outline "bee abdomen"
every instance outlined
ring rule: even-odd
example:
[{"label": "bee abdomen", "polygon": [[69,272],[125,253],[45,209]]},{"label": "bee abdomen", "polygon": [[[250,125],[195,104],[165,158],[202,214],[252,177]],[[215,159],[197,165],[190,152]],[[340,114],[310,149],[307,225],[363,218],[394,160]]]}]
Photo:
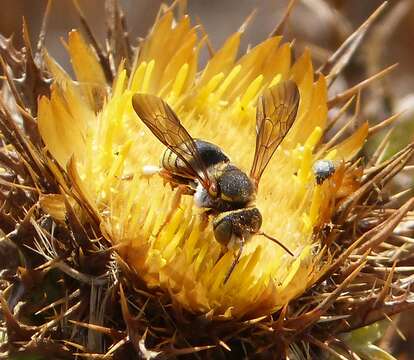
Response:
[{"label": "bee abdomen", "polygon": [[179,159],[179,157],[173,152],[169,149],[167,148],[164,152],[161,159],[161,167],[170,172],[175,173],[181,168],[184,167],[183,161]]},{"label": "bee abdomen", "polygon": [[[200,168],[194,163],[197,161],[192,154],[190,154],[187,146],[183,142],[180,146],[185,157],[185,159],[188,165],[181,159],[172,151],[170,149],[166,149],[161,159],[161,166],[166,170],[175,174],[183,175],[188,174],[188,166],[189,165],[193,168]],[[224,162],[229,162],[230,160],[218,146],[203,140],[195,139],[194,141],[201,160],[206,168],[208,168],[213,165]]]}]

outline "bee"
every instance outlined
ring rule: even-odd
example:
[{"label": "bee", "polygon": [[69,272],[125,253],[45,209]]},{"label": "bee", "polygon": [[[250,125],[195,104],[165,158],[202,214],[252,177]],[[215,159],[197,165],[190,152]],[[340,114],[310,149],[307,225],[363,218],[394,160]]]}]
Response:
[{"label": "bee", "polygon": [[337,167],[333,160],[318,160],[314,163],[313,168],[316,182],[318,185],[322,185],[324,181],[331,177],[335,172]]},{"label": "bee", "polygon": [[132,104],[136,113],[142,121],[166,148],[161,158],[161,167],[159,174],[174,186],[183,186],[187,188],[187,194],[193,195],[196,206],[207,209],[208,214],[213,216],[212,224],[215,238],[222,246],[222,255],[230,249],[234,252],[235,258],[224,279],[225,284],[240,259],[244,244],[254,235],[262,235],[275,242],[293,257],[292,252],[276,239],[260,231],[262,223],[262,215],[255,205],[255,201],[261,176],[276,150],[294,123],[297,114],[299,102],[299,92],[295,82],[288,80],[266,89],[258,99],[256,118],[256,142],[253,162],[249,176],[233,163],[220,147],[204,140],[192,138],[169,105],[162,99],[153,95],[137,93],[132,97]]}]

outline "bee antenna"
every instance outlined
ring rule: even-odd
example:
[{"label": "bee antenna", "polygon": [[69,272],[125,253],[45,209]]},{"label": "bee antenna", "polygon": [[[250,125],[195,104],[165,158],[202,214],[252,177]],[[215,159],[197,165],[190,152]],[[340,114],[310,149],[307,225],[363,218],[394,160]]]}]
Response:
[{"label": "bee antenna", "polygon": [[224,286],[226,284],[239,261],[243,250],[244,241],[242,241],[238,252],[232,264],[227,273],[223,282]]},{"label": "bee antenna", "polygon": [[257,234],[260,235],[261,235],[271,240],[277,244],[282,248],[288,253],[292,256],[294,256],[294,254],[284,245],[278,240],[275,238],[270,236],[263,232],[261,232]]}]

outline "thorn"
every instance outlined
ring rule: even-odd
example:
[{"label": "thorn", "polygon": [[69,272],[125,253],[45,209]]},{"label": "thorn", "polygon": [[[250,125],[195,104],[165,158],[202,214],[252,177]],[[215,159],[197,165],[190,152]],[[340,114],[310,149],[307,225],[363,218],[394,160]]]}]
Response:
[{"label": "thorn", "polygon": [[369,128],[368,132],[370,136],[375,133],[382,130],[383,129],[387,126],[391,124],[396,120],[407,111],[405,110],[402,111],[391,116],[377,124]]},{"label": "thorn", "polygon": [[207,48],[211,59],[215,54],[215,51],[211,41],[205,28],[199,16],[196,16],[196,21],[197,25],[199,25],[201,31],[206,40]]},{"label": "thorn", "polygon": [[414,204],[414,198],[410,198],[403,206],[386,220],[380,224],[377,232],[357,249],[356,254],[360,254],[365,252],[373,248],[381,243],[387,238],[388,238],[395,228],[402,220],[406,216],[407,212],[413,208]]},{"label": "thorn", "polygon": [[375,10],[361,26],[350,35],[334,53],[318,70],[318,72],[325,73],[329,72],[327,76],[329,84],[330,84],[334,81],[336,77],[343,69],[348,63],[351,58],[361,43],[367,31],[380,14],[381,14],[387,5],[386,1]]},{"label": "thorn", "polygon": [[342,102],[347,100],[359,91],[363,89],[369,85],[374,81],[379,79],[385,76],[397,67],[399,63],[395,63],[365,80],[345,91],[328,100],[328,108],[332,108]]},{"label": "thorn", "polygon": [[317,312],[318,311],[324,313],[332,304],[342,292],[355,278],[366,264],[368,255],[371,251],[371,249],[367,249],[361,257],[357,264],[356,268],[337,286],[335,290],[328,295],[328,297],[323,300],[313,311]]},{"label": "thorn", "polygon": [[178,18],[180,19],[184,17],[188,12],[188,4],[187,0],[179,0],[178,3]]},{"label": "thorn", "polygon": [[394,202],[395,202],[406,195],[406,194],[410,193],[413,189],[411,188],[409,188],[404,190],[389,197],[389,200],[386,205],[389,206]]},{"label": "thorn", "polygon": [[290,0],[283,16],[279,23],[276,26],[269,35],[268,38],[273,37],[279,35],[283,35],[286,25],[291,13],[297,2],[297,0]]},{"label": "thorn", "polygon": [[219,339],[218,344],[224,348],[226,350],[230,352],[231,352],[231,349],[224,341],[220,340]]},{"label": "thorn", "polygon": [[3,56],[0,55],[0,65],[3,72],[7,80],[7,84],[8,84],[13,94],[16,103],[20,105],[23,109],[24,107],[24,103],[16,87],[13,79],[10,74],[9,70],[9,66],[6,63],[3,57]]},{"label": "thorn", "polygon": [[383,302],[384,301],[389,290],[391,286],[394,273],[396,265],[397,262],[395,260],[390,271],[385,282],[386,283],[382,285],[382,288],[380,292],[374,302],[373,307],[374,308],[376,308],[378,304]]},{"label": "thorn", "polygon": [[319,152],[322,153],[334,146],[334,145],[346,131],[349,127],[351,124],[355,123],[357,119],[360,112],[360,108],[361,98],[360,92],[358,92],[356,99],[354,115],[343,125],[327,143],[323,144]]},{"label": "thorn", "polygon": [[253,20],[255,17],[257,13],[257,9],[256,8],[252,10],[252,11],[247,17],[242,24],[237,32],[244,33],[247,28]]},{"label": "thorn", "polygon": [[379,165],[382,161],[385,154],[388,148],[390,138],[394,130],[395,129],[391,128],[382,139],[380,143],[376,149],[374,153],[369,160],[366,168],[374,167]]},{"label": "thorn", "polygon": [[112,345],[105,355],[105,359],[106,358],[110,359],[110,355],[111,355],[117,350],[130,341],[129,338],[130,337],[126,337],[115,343],[117,344]]},{"label": "thorn", "polygon": [[336,123],[338,120],[342,118],[342,117],[346,112],[354,100],[355,99],[355,95],[354,95],[343,105],[335,116],[335,117],[332,118],[326,128],[325,132],[329,131]]},{"label": "thorn", "polygon": [[328,344],[317,339],[312,336],[312,335],[309,334],[305,336],[307,340],[326,352],[331,354],[335,358],[342,360],[348,360],[349,358],[339,353],[335,350],[334,349],[332,345]]},{"label": "thorn", "polygon": [[99,325],[83,322],[69,319],[68,321],[73,324],[78,326],[93,330],[100,333],[111,336],[112,337],[123,337],[126,335],[125,332],[111,328],[106,327]]},{"label": "thorn", "polygon": [[[86,352],[87,350],[83,345],[75,343],[76,342],[72,342],[67,340],[62,340],[63,343],[70,346],[75,348],[76,349],[81,351]],[[77,356],[74,354],[73,354],[73,355]]]},{"label": "thorn", "polygon": [[80,295],[80,290],[78,289],[73,292],[73,293],[66,297],[60,299],[56,301],[49,304],[36,312],[35,315],[39,315],[44,312],[58,305],[63,304],[68,302],[68,300],[72,300]]},{"label": "thorn", "polygon": [[38,38],[37,48],[37,52],[40,53],[44,46],[47,28],[50,16],[51,9],[53,1],[54,0],[48,0],[45,11],[43,17],[40,32]]}]

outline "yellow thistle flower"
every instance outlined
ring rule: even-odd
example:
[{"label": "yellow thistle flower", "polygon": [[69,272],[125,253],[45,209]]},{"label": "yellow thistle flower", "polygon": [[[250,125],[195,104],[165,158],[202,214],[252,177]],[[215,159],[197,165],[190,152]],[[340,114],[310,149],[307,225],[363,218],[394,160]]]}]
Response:
[{"label": "yellow thistle flower", "polygon": [[[206,358],[250,357],[302,359],[320,358],[322,352],[341,358],[392,358],[375,345],[385,326],[381,320],[414,306],[413,267],[407,266],[414,258],[410,209],[414,208],[414,197],[395,207],[402,194],[387,197],[382,188],[405,167],[414,152],[413,143],[384,161],[388,138],[382,140],[371,159],[356,158],[369,136],[392,123],[397,114],[372,127],[359,119],[361,103],[360,90],[388,72],[392,66],[339,94],[328,96],[328,88],[341,73],[384,4],[315,72],[309,49],[293,60],[293,43],[285,42],[280,35],[270,37],[240,56],[239,44],[245,27],[230,36],[201,69],[198,56],[206,42],[187,16],[173,17],[174,6],[162,9],[147,38],[140,43],[134,54],[122,12],[115,1],[108,1],[109,20],[104,52],[75,0],[86,36],[76,29],[70,33],[66,44],[75,74],[73,80],[45,50],[43,27],[37,49],[32,49],[27,26],[23,25],[23,48],[18,50],[0,34],[0,58],[5,84],[0,93],[0,225],[2,254],[11,254],[0,280],[0,350],[9,357],[71,358],[76,355],[94,358],[176,357],[201,351]],[[159,175],[148,176],[145,166],[158,165],[165,148],[133,111],[133,96],[138,93],[153,94],[168,102],[192,136],[218,145],[237,167],[248,173],[253,161],[256,138],[255,119],[258,99],[268,89],[285,81],[295,82],[301,96],[295,122],[274,154],[261,179],[255,203],[263,216],[262,231],[278,240],[293,253],[293,257],[269,238],[257,235],[248,240],[230,278],[224,282],[238,249],[229,249],[224,255],[204,211],[195,206],[193,196],[182,195]],[[321,159],[336,168],[325,178],[314,170]],[[355,114],[341,125],[355,99]],[[360,120],[350,137],[348,125]],[[293,0],[281,22],[282,27],[293,5]]]},{"label": "yellow thistle flower", "polygon": [[[122,65],[102,107],[96,90],[105,89],[106,80],[97,58],[77,30],[69,34],[68,48],[78,83],[74,83],[57,65],[51,64],[56,80],[50,98],[42,97],[39,106],[39,129],[47,149],[65,169],[73,156],[72,170],[79,179],[79,186],[101,220],[101,230],[113,243],[126,245],[119,250],[122,257],[145,281],[149,287],[161,287],[186,309],[198,313],[210,312],[227,317],[258,316],[274,312],[305,291],[316,279],[315,268],[323,268],[319,254],[322,247],[314,231],[330,221],[332,203],[338,194],[347,169],[320,186],[316,184],[312,168],[317,159],[328,159],[345,162],[353,158],[364,143],[368,130],[366,123],[351,137],[334,147],[317,147],[324,133],[327,117],[327,95],[326,80],[323,75],[315,76],[309,51],[305,51],[297,61],[292,63],[290,43],[283,43],[280,36],[271,37],[237,59],[241,32],[233,33],[208,62],[204,69],[198,69],[198,53],[203,44],[186,15],[175,24],[172,12],[168,11],[156,24],[144,43],[132,74],[128,77]],[[132,109],[131,96],[137,92],[155,94],[164,98],[174,109],[192,136],[218,144],[240,168],[247,171],[251,166],[255,142],[255,115],[257,98],[265,89],[287,79],[293,79],[299,88],[300,104],[296,121],[269,165],[261,181],[256,203],[263,216],[263,231],[277,238],[296,254],[293,258],[275,244],[263,237],[255,236],[246,246],[241,259],[227,284],[223,284],[223,278],[234,260],[231,250],[219,262],[220,247],[214,238],[211,226],[203,227],[200,214],[190,197],[182,198],[179,208],[172,208],[175,192],[159,178],[144,179],[142,168],[147,165],[158,165],[164,147],[145,127]],[[172,218],[163,227],[168,216]]]}]

